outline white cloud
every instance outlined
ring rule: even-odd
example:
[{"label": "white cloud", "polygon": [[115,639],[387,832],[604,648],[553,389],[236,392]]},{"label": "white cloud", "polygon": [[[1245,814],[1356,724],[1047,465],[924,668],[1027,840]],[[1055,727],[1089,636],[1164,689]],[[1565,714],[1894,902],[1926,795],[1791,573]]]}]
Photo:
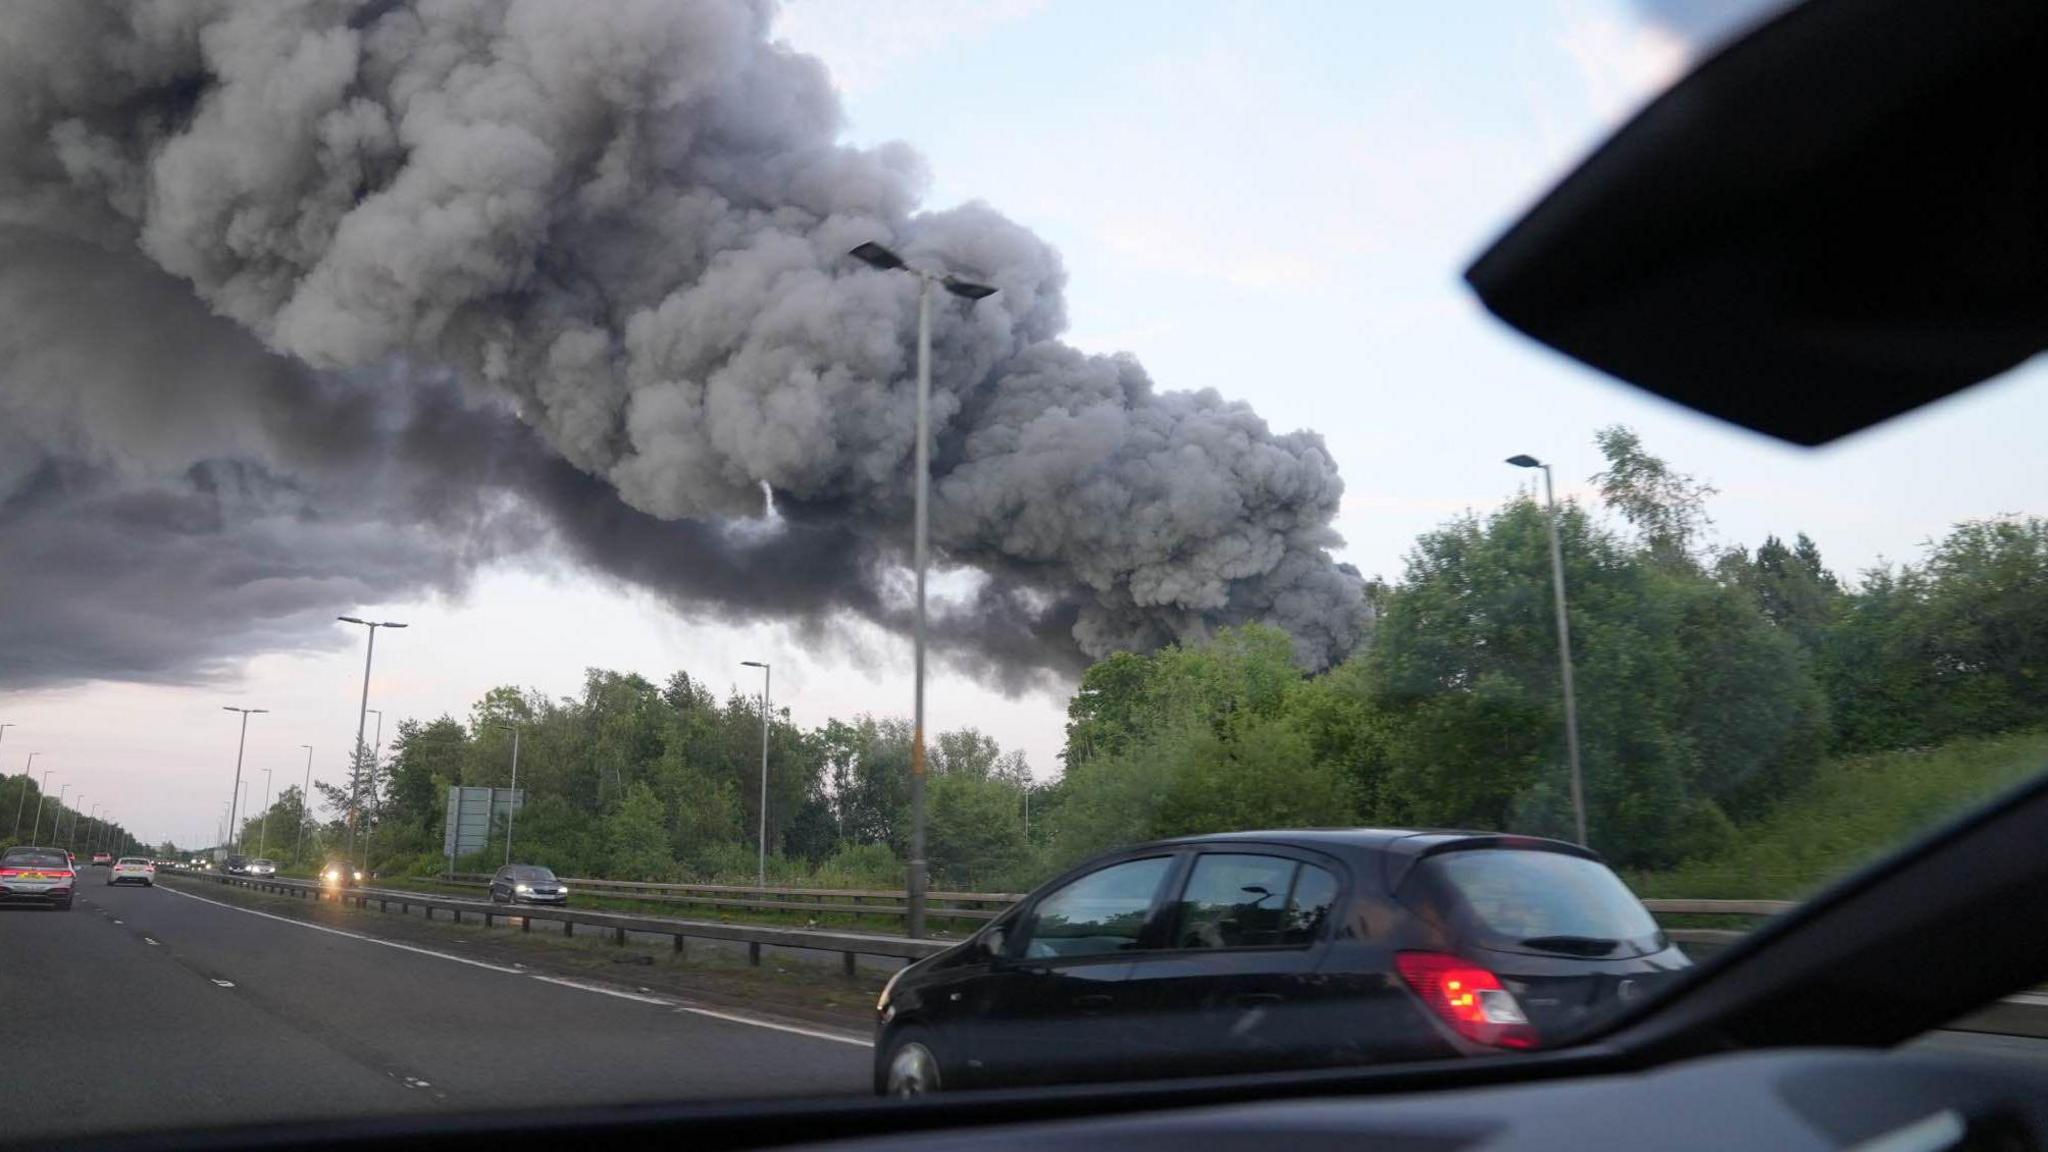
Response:
[{"label": "white cloud", "polygon": [[987,35],[997,27],[1030,16],[1043,7],[1044,0],[789,0],[778,13],[774,34],[799,50],[819,56],[827,65],[838,88],[845,92],[864,92],[882,84],[890,72],[906,63]]}]

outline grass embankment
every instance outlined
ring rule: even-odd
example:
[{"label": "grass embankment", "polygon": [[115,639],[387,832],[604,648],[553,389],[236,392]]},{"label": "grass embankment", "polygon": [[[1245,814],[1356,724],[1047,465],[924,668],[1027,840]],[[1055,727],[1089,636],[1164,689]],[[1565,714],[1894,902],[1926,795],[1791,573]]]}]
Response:
[{"label": "grass embankment", "polygon": [[1740,826],[1737,844],[1720,855],[1687,862],[1667,872],[1630,875],[1630,883],[1642,897],[1750,899],[1796,899],[1983,800],[2041,771],[2048,763],[2048,732],[2030,731],[1999,736],[1963,738],[1936,747],[1845,757],[1822,764],[1812,782],[1756,821]]}]

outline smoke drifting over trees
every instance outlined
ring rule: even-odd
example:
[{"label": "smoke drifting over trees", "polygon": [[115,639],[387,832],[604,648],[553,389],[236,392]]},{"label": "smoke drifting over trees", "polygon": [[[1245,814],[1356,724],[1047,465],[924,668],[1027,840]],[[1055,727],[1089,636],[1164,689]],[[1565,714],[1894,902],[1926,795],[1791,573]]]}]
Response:
[{"label": "smoke drifting over trees", "polygon": [[969,273],[1001,290],[976,306],[934,309],[934,541],[944,561],[983,573],[970,603],[950,605],[935,631],[949,657],[1005,684],[1248,620],[1281,625],[1310,669],[1345,656],[1365,615],[1358,575],[1331,559],[1341,480],[1316,434],[1276,434],[1244,403],[1156,388],[1136,362],[1064,346],[1063,269],[1050,246],[984,204],[920,212],[921,161],[907,146],[844,147],[838,104],[822,65],[769,40],[770,8],[756,3],[50,3],[13,6],[0,47],[0,535],[0,683],[204,676],[248,652],[305,643],[340,605],[460,588],[481,563],[543,549],[659,593],[698,615],[786,620],[827,632],[849,619],[901,626],[913,430],[915,282],[846,259],[866,239]]}]

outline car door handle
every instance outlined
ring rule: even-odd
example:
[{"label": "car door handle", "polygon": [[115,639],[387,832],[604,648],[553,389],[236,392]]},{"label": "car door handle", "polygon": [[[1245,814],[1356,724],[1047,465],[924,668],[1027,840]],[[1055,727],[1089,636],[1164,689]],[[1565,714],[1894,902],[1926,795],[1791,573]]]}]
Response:
[{"label": "car door handle", "polygon": [[1075,1007],[1086,1009],[1096,1009],[1109,1007],[1112,1002],[1112,997],[1107,994],[1091,994],[1076,997],[1073,1002]]}]

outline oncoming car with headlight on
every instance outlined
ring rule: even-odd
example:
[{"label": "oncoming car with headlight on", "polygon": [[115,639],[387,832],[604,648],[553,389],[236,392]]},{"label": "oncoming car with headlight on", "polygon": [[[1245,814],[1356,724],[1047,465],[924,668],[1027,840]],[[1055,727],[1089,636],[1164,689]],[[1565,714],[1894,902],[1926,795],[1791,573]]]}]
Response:
[{"label": "oncoming car with headlight on", "polygon": [[490,896],[493,902],[524,903],[566,904],[569,890],[550,869],[538,865],[515,865],[502,866],[490,881]]},{"label": "oncoming car with headlight on", "polygon": [[346,888],[361,883],[364,878],[364,873],[347,862],[337,861],[330,861],[320,870],[319,879],[324,887],[333,888]]}]

